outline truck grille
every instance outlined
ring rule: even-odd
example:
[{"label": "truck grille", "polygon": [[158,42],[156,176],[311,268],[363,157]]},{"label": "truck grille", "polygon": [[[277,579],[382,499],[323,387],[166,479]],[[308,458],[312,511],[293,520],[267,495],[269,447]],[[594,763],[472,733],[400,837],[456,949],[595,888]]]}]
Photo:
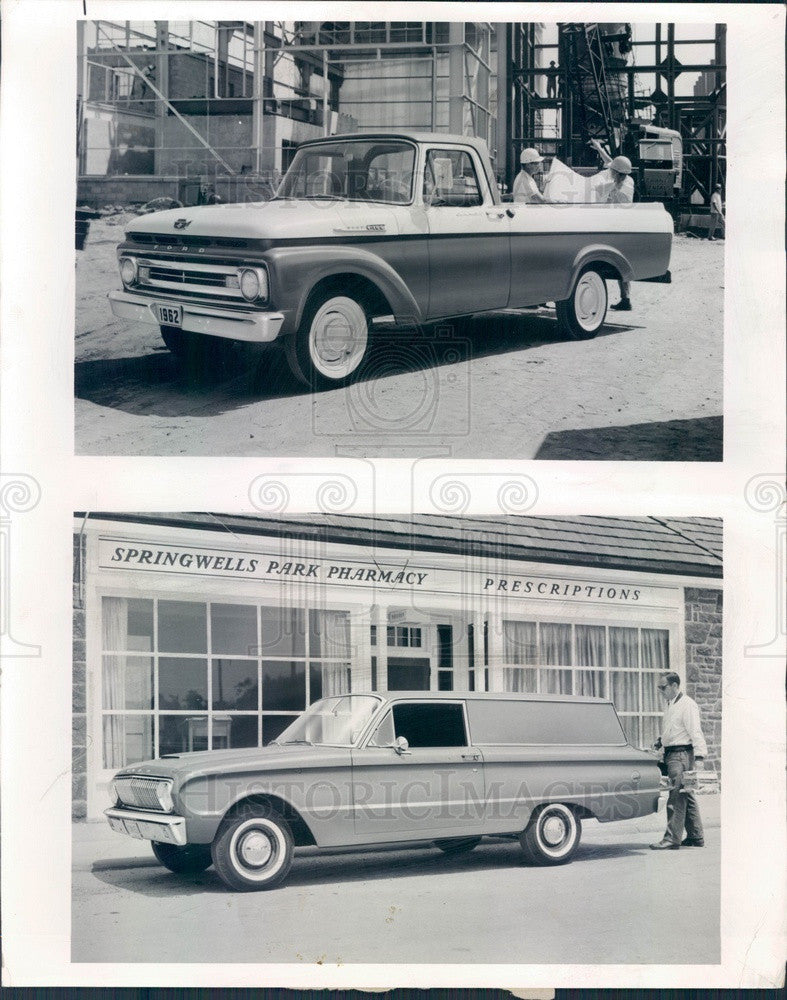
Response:
[{"label": "truck grille", "polygon": [[157,784],[166,779],[138,776],[124,776],[115,779],[114,784],[119,798],[123,805],[143,809],[162,811],[155,789]]},{"label": "truck grille", "polygon": [[237,285],[237,264],[225,264],[140,258],[138,260],[138,289],[143,290],[160,290],[195,296],[206,296],[212,299],[221,298],[233,301],[243,300],[240,289]]}]

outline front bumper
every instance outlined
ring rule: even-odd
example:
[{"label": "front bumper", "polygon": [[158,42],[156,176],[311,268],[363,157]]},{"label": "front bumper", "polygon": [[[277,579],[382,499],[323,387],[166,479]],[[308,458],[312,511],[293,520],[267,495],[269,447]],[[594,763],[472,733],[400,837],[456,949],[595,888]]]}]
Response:
[{"label": "front bumper", "polygon": [[144,811],[113,807],[104,811],[111,828],[115,831],[135,838],[174,844],[180,846],[186,845],[186,822],[183,817],[152,813]]},{"label": "front bumper", "polygon": [[113,314],[119,318],[160,326],[159,321],[153,308],[154,303],[179,305],[182,309],[182,329],[186,331],[246,342],[267,343],[276,339],[284,321],[284,314],[277,312],[264,312],[249,310],[230,310],[191,300],[160,295],[154,299],[147,295],[124,291],[112,291],[108,295]]}]

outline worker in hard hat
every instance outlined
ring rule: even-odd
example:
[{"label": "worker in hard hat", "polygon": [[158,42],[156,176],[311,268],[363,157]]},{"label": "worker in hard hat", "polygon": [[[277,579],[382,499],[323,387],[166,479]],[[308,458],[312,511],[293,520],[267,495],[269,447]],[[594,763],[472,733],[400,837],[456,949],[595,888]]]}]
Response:
[{"label": "worker in hard hat", "polygon": [[537,203],[545,203],[546,201],[539,188],[536,177],[543,174],[543,165],[544,159],[537,149],[530,147],[522,150],[520,157],[521,168],[514,181],[512,190],[514,202]]},{"label": "worker in hard hat", "polygon": [[[604,164],[604,169],[610,172],[612,179],[612,184],[604,200],[608,203],[617,204],[625,204],[633,202],[634,190],[634,182],[631,176],[632,166],[630,159],[622,155],[611,157],[598,139],[591,139],[589,143],[598,153]],[[610,307],[613,311],[631,311],[632,307],[630,297],[630,282],[619,279],[620,301]]]}]

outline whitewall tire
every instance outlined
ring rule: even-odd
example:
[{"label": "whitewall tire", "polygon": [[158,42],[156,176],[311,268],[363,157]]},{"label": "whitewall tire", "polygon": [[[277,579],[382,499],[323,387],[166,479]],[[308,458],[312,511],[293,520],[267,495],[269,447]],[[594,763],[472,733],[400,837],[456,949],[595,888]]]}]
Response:
[{"label": "whitewall tire", "polygon": [[603,325],[606,317],[608,302],[608,294],[605,280],[593,266],[584,269],[578,276],[568,299],[556,303],[556,314],[561,328],[568,338],[577,340],[594,338]]},{"label": "whitewall tire", "polygon": [[567,863],[575,853],[581,839],[581,820],[571,807],[561,803],[553,803],[538,808],[533,814],[526,828],[520,835],[520,843],[527,861],[536,865],[555,865]]},{"label": "whitewall tire", "polygon": [[286,820],[275,812],[262,806],[249,804],[223,820],[212,843],[212,855],[214,867],[221,878],[230,888],[240,891],[256,891],[274,888],[285,880],[292,864],[294,847],[292,833]]}]

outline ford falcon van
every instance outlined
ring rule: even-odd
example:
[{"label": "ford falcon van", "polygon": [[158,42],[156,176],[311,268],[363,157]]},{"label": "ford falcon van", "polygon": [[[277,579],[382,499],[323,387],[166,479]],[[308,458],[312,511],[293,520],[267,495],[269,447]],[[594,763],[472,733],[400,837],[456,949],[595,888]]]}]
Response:
[{"label": "ford falcon van", "polygon": [[667,278],[674,222],[661,204],[503,204],[485,142],[471,137],[413,131],[332,136],[300,145],[275,197],[264,203],[204,206],[149,214],[132,221],[118,250],[121,290],[109,293],[111,308],[117,317],[157,326],[167,346],[185,362],[219,343],[281,343],[295,377],[316,389],[345,384],[360,373],[376,323],[411,328],[456,317],[555,302],[559,325],[568,338],[589,339],[601,330],[608,308],[606,279],[641,280]]},{"label": "ford falcon van", "polygon": [[227,887],[240,891],[270,889],[285,882],[297,847],[331,848],[430,841],[449,856],[471,851],[486,835],[518,837],[526,861],[537,866],[568,863],[578,849],[583,821],[613,822],[642,816],[657,811],[661,775],[655,757],[628,744],[613,704],[603,699],[551,695],[418,692],[340,694],[316,702],[267,747],[175,754],[124,768],[112,781],[113,806],[105,812],[111,827],[117,832],[149,841],[158,861],[173,872],[198,872],[212,865]]}]

